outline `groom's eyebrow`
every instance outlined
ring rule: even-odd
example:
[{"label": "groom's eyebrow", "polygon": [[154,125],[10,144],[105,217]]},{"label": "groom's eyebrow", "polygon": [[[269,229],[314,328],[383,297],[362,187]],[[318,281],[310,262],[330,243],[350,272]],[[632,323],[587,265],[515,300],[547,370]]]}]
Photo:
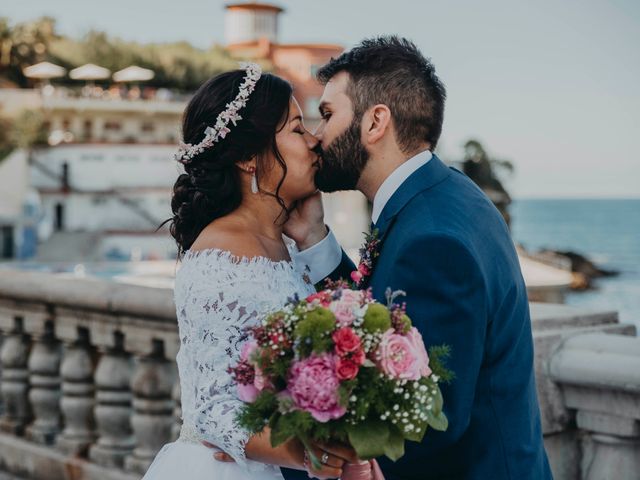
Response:
[{"label": "groom's eyebrow", "polygon": [[320,113],[322,114],[325,108],[329,106],[330,106],[330,102],[326,101],[322,101],[319,105],[319,107],[318,108]]}]

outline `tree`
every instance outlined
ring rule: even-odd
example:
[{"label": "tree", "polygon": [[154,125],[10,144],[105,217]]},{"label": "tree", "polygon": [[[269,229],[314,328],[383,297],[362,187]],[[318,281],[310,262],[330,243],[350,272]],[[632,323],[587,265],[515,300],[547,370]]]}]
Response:
[{"label": "tree", "polygon": [[10,138],[10,134],[11,124],[9,120],[3,116],[0,116],[0,163],[13,151],[14,147],[11,143]]},{"label": "tree", "polygon": [[[215,45],[208,49],[197,48],[186,42],[142,44],[111,37],[104,32],[92,30],[79,40],[58,35],[55,30],[55,20],[49,17],[43,17],[35,21],[19,23],[12,26],[6,18],[0,17],[0,80],[3,78],[21,87],[28,87],[31,81],[22,74],[23,68],[45,60],[61,65],[69,70],[87,63],[94,63],[116,71],[134,64],[153,70],[156,77],[144,84],[153,87],[163,87],[188,92],[193,91],[209,78],[223,71],[237,68],[237,61],[222,47]],[[60,78],[55,83],[74,85],[74,81],[67,78]],[[263,64],[264,70],[272,70],[274,66]]]},{"label": "tree", "polygon": [[34,21],[19,23],[12,27],[9,23],[8,19],[3,17],[0,21],[0,74],[10,81],[20,86],[24,87],[29,84],[29,80],[23,75],[22,70],[26,67],[47,59],[50,44],[58,37],[55,31],[55,20],[50,17],[42,17]]},{"label": "tree", "polygon": [[478,140],[470,139],[464,144],[464,158],[462,164],[464,173],[472,179],[489,197],[496,206],[503,216],[508,225],[510,222],[510,216],[508,212],[508,208],[511,202],[511,198],[499,178],[499,174],[512,174],[514,170],[513,164],[508,160],[491,158],[483,146]]},{"label": "tree", "polygon": [[4,160],[14,149],[24,149],[30,157],[33,147],[47,144],[47,133],[44,127],[44,119],[43,115],[40,111],[30,110],[24,110],[18,115],[10,120],[4,117],[0,116],[0,161]]},{"label": "tree", "polygon": [[209,78],[223,71],[238,67],[236,62],[224,48],[215,46],[207,50],[197,48],[186,42],[179,42],[159,44],[142,44],[109,37],[105,32],[91,31],[79,40],[61,38],[52,43],[50,53],[52,60],[70,69],[86,63],[95,63],[114,71],[119,70],[134,64],[153,70],[156,75],[144,85],[169,88],[184,91],[193,91]]}]

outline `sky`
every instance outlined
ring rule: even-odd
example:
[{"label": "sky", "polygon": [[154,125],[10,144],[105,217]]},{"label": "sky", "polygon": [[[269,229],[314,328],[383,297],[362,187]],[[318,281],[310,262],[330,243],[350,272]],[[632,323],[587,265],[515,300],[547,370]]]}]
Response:
[{"label": "sky", "polygon": [[[364,38],[381,34],[397,34],[411,38],[434,63],[447,88],[448,96],[440,151],[445,158],[460,159],[465,139],[478,138],[493,156],[513,161],[517,172],[505,182],[516,198],[640,198],[640,3],[636,0],[483,0],[380,1],[376,0],[276,0],[286,10],[280,21],[280,42],[335,42],[348,48]],[[59,32],[77,38],[93,28],[124,39],[145,42],[162,42],[185,40],[202,47],[224,42],[224,2],[219,0],[185,0],[160,2],[156,0],[26,0],[19,2],[4,1],[0,13],[15,23],[48,14],[57,19]]]}]

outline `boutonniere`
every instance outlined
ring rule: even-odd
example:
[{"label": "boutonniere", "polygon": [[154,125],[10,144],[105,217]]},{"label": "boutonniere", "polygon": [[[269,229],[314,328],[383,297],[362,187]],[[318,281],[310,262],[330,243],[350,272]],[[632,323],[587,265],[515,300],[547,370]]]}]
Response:
[{"label": "boutonniere", "polygon": [[378,237],[379,229],[376,229],[365,235],[365,241],[359,251],[360,261],[356,271],[351,272],[351,278],[359,289],[364,286],[367,279],[371,276],[376,259],[379,255],[380,241]]}]

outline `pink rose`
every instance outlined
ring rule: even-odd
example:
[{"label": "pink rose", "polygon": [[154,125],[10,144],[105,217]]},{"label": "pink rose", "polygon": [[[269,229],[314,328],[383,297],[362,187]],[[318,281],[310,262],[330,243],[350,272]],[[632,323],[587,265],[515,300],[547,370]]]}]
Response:
[{"label": "pink rose", "polygon": [[360,349],[349,356],[348,358],[353,361],[358,365],[363,365],[366,358],[364,350]]},{"label": "pink rose", "polygon": [[366,276],[370,274],[370,270],[365,263],[360,263],[358,267],[358,271],[364,276]]},{"label": "pink rose", "polygon": [[432,371],[429,366],[429,359],[423,339],[419,331],[413,326],[406,335],[406,336],[413,347],[415,354],[416,354],[421,376],[425,377],[431,375]]},{"label": "pink rose", "polygon": [[336,371],[336,358],[333,354],[324,353],[319,355],[314,354],[307,358],[294,363],[291,369],[287,388],[296,407],[310,413],[319,422],[324,422],[342,417],[346,412],[346,408],[340,405],[338,389],[340,384]]},{"label": "pink rose", "polygon": [[355,352],[361,349],[361,340],[351,327],[341,327],[333,333],[332,338],[335,343],[335,350],[336,354],[343,356],[349,353]]},{"label": "pink rose", "polygon": [[356,307],[360,305],[353,302],[337,300],[333,301],[329,307],[334,314],[337,320],[338,320],[338,324],[342,327],[348,326],[352,324],[356,317],[353,311],[355,306]]},{"label": "pink rose", "polygon": [[354,360],[346,358],[338,358],[336,365],[336,371],[337,377],[341,380],[349,380],[354,379],[357,375],[359,371],[359,364],[354,361]]},{"label": "pink rose", "polygon": [[355,290],[349,289],[343,289],[341,293],[341,301],[351,302],[359,306],[362,301],[362,291]]},{"label": "pink rose", "polygon": [[243,384],[238,384],[237,387],[238,398],[242,401],[248,403],[253,403],[259,395],[259,391],[254,385],[250,384],[245,385]]},{"label": "pink rose", "polygon": [[255,375],[253,384],[258,391],[262,391],[264,388],[272,386],[266,377],[261,369],[255,366]]},{"label": "pink rose", "polygon": [[350,275],[352,280],[356,283],[358,283],[362,280],[363,276],[359,271],[352,271]]},{"label": "pink rose", "polygon": [[242,361],[250,362],[250,358],[254,351],[258,350],[258,346],[257,341],[254,340],[245,342],[242,346],[240,357]]},{"label": "pink rose", "polygon": [[258,345],[256,341],[252,340],[243,344],[241,351],[241,360],[248,363],[254,367],[254,377],[253,386],[257,389],[258,393],[268,386],[272,385],[265,376],[261,368],[250,359],[254,352],[258,350]]},{"label": "pink rose", "polygon": [[394,378],[410,380],[417,380],[421,378],[421,366],[419,354],[416,353],[415,348],[413,344],[408,337],[395,333],[395,329],[389,329],[383,334],[376,353],[376,357],[378,364],[384,373]]}]

